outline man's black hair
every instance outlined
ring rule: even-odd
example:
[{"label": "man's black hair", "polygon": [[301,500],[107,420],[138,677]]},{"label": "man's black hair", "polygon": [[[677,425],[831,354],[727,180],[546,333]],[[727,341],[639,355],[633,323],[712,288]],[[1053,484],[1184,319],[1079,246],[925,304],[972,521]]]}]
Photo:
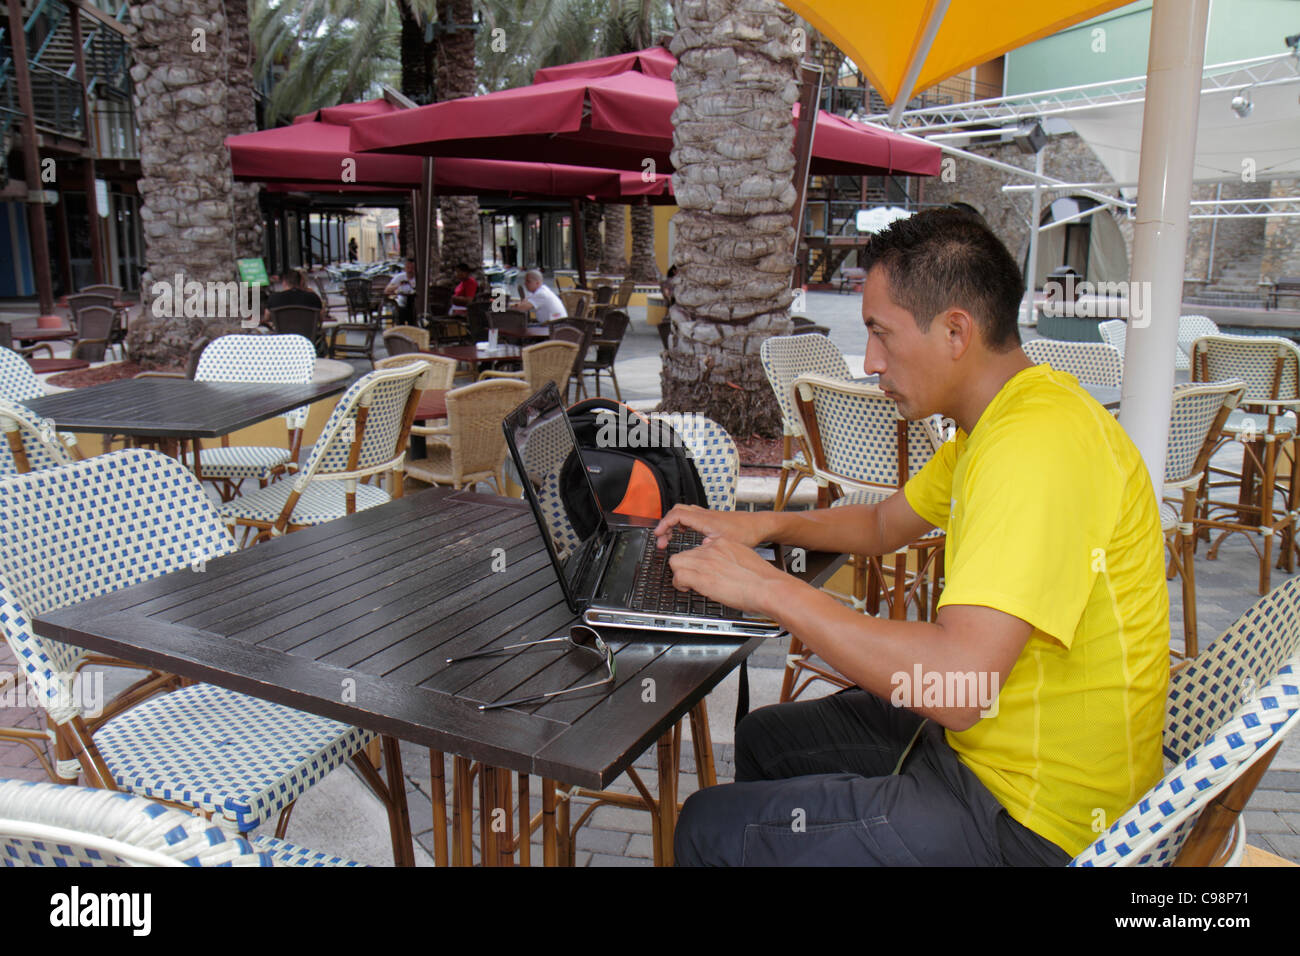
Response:
[{"label": "man's black hair", "polygon": [[462,271],[467,273],[472,271],[471,270],[468,264],[461,262],[456,264],[455,269],[458,271]]},{"label": "man's black hair", "polygon": [[861,265],[869,272],[877,265],[884,269],[891,301],[910,312],[922,332],[927,332],[934,317],[950,307],[968,311],[979,325],[984,343],[993,351],[1008,351],[1020,344],[1018,316],[1025,289],[1021,270],[1004,245],[978,216],[957,208],[931,209],[897,221],[871,238],[860,254]]}]

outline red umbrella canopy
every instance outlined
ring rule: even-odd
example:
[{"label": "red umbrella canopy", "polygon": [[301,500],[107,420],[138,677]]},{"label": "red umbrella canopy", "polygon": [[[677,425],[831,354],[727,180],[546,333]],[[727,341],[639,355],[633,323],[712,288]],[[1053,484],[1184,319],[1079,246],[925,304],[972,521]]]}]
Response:
[{"label": "red umbrella canopy", "polygon": [[[350,123],[365,117],[411,113],[380,99],[319,109],[295,118],[290,126],[227,137],[235,179],[278,184],[281,190],[348,193],[401,191],[420,186],[422,162],[416,157],[352,153],[348,148]],[[638,175],[625,181],[618,170],[501,160],[451,159],[435,165],[435,192],[441,194],[584,197],[615,201],[628,196],[648,196],[653,201],[671,201],[671,191],[665,177],[656,182],[643,182]]]},{"label": "red umbrella canopy", "polygon": [[[537,71],[540,82],[524,87],[420,107],[399,118],[382,116],[359,120],[352,125],[351,147],[358,151],[449,157],[510,158],[526,157],[536,161],[642,170],[650,159],[658,172],[671,171],[672,115],[677,106],[676,90],[669,78],[673,56],[660,47],[645,51]],[[820,112],[813,147],[811,173],[861,175],[891,172],[932,176],[940,172],[940,150],[922,141]]]}]

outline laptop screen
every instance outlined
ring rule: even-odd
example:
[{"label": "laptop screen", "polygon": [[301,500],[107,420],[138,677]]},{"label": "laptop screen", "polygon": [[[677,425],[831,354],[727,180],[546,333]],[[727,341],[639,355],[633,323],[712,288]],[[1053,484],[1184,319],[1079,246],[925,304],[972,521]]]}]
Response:
[{"label": "laptop screen", "polygon": [[[532,396],[505,418],[503,427],[520,482],[524,487],[571,605],[576,607],[575,596],[578,592],[578,577],[582,571],[579,556],[588,553],[592,545],[607,532],[607,526],[585,468],[574,466],[581,460],[572,428],[554,382]],[[596,517],[595,528],[583,538],[576,529],[562,493],[567,478],[570,495],[589,496],[589,512]]]}]

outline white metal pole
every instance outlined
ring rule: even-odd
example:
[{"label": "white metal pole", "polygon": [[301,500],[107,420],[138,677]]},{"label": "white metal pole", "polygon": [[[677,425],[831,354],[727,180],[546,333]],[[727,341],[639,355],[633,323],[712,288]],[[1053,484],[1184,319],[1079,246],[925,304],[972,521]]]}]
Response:
[{"label": "white metal pole", "polygon": [[[1027,325],[1032,324],[1034,320],[1037,263],[1039,239],[1039,224],[1041,216],[1041,198],[1042,192],[1038,180],[1035,180],[1032,198],[1029,239],[1028,261],[1025,279],[1027,294],[1027,305],[1021,323]],[[1035,177],[1042,177],[1044,173],[1044,149],[1039,149],[1035,156]]]},{"label": "white metal pole", "polygon": [[1150,32],[1147,91],[1144,110],[1131,282],[1128,296],[1130,312],[1120,418],[1147,465],[1158,498],[1162,492],[1177,339],[1181,303],[1206,30],[1210,0],[1154,0]]}]

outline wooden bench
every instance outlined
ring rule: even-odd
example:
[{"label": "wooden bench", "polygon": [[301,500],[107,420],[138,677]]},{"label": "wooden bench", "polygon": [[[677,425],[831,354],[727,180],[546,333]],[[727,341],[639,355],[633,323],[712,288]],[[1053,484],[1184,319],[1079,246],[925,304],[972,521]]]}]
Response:
[{"label": "wooden bench", "polygon": [[1266,308],[1277,308],[1279,295],[1300,296],[1300,277],[1283,277],[1274,281],[1267,295]]}]

